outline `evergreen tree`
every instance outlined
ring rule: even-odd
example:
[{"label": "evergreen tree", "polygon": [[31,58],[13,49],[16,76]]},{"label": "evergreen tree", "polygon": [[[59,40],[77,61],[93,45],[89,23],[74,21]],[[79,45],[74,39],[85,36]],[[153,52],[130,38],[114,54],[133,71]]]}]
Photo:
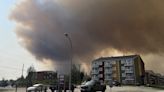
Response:
[{"label": "evergreen tree", "polygon": [[34,79],[36,70],[35,70],[34,66],[30,66],[27,70],[27,74],[26,79],[28,85],[26,86],[32,86],[33,85],[33,81]]}]

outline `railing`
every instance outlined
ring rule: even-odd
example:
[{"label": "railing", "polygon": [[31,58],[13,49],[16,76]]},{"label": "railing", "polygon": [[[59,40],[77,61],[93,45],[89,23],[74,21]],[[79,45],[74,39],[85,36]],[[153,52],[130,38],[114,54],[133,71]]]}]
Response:
[{"label": "railing", "polygon": [[113,71],[107,70],[105,70],[105,74],[111,74],[112,72]]},{"label": "railing", "polygon": [[128,76],[124,79],[129,80],[134,80],[134,77]]},{"label": "railing", "polygon": [[113,66],[110,64],[105,64],[104,67],[109,67],[109,68]]},{"label": "railing", "polygon": [[94,64],[93,63],[92,67],[96,68],[100,66],[96,64]]},{"label": "railing", "polygon": [[92,74],[98,74],[100,72],[96,71],[92,71]]},{"label": "railing", "polygon": [[124,66],[132,66],[134,64],[132,63],[125,63]]},{"label": "railing", "polygon": [[135,73],[131,70],[125,70],[125,73]]}]

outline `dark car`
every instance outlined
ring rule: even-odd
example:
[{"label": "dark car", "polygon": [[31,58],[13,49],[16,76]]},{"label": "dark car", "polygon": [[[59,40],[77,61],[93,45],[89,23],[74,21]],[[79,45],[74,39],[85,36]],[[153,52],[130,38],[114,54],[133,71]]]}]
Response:
[{"label": "dark car", "polygon": [[[51,92],[54,92],[59,89],[60,90],[64,90],[64,92],[66,92],[66,90],[69,90],[69,84],[64,85],[52,84],[54,85],[50,85],[49,90],[50,88]],[[76,87],[77,86],[71,85],[71,91],[74,92],[74,90]]]},{"label": "dark car", "polygon": [[117,81],[113,81],[113,85],[116,86],[121,86],[121,83]]},{"label": "dark car", "polygon": [[81,87],[81,92],[93,92],[100,91],[105,92],[106,88],[106,85],[102,84],[98,81],[94,80],[89,80],[91,81],[88,81],[82,84]]}]

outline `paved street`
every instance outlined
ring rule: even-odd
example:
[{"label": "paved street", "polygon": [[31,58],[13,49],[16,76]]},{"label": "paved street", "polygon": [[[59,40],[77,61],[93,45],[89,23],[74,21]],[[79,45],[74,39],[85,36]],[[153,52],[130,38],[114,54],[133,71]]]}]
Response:
[{"label": "paved street", "polygon": [[164,90],[158,90],[153,88],[145,87],[131,87],[126,86],[122,87],[113,87],[111,91],[110,90],[110,89],[108,86],[106,92],[160,92],[164,92]]},{"label": "paved street", "polygon": [[[160,90],[152,88],[146,87],[131,87],[127,86],[121,87],[113,87],[111,91],[110,88],[107,86],[106,92],[164,92],[164,90]],[[14,89],[4,90],[0,89],[0,92],[15,92],[15,90]],[[17,92],[26,92],[24,88],[19,88]],[[76,87],[75,92],[80,92],[80,90],[81,89],[77,88]],[[51,92],[49,89],[48,92]]]},{"label": "paved street", "polygon": [[[164,92],[164,90],[160,90],[148,87],[131,87],[127,86],[121,87],[113,87],[111,90],[107,85],[107,88],[105,92]],[[77,88],[76,87],[75,92],[80,92],[80,90],[81,89]],[[50,92],[50,91],[49,90],[49,92]]]},{"label": "paved street", "polygon": [[[121,87],[113,87],[111,90],[107,85],[107,88],[105,92],[164,92],[164,90],[160,90],[148,87],[131,87],[127,86]],[[78,88],[74,90],[76,91],[74,92],[80,92],[80,89]]]}]

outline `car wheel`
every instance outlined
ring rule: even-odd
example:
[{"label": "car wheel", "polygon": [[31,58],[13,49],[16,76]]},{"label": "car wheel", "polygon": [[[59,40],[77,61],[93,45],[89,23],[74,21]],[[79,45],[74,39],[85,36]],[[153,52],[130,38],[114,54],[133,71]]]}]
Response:
[{"label": "car wheel", "polygon": [[91,92],[96,92],[92,87],[90,91]]},{"label": "car wheel", "polygon": [[105,92],[106,88],[105,86],[102,91],[103,92]]}]

